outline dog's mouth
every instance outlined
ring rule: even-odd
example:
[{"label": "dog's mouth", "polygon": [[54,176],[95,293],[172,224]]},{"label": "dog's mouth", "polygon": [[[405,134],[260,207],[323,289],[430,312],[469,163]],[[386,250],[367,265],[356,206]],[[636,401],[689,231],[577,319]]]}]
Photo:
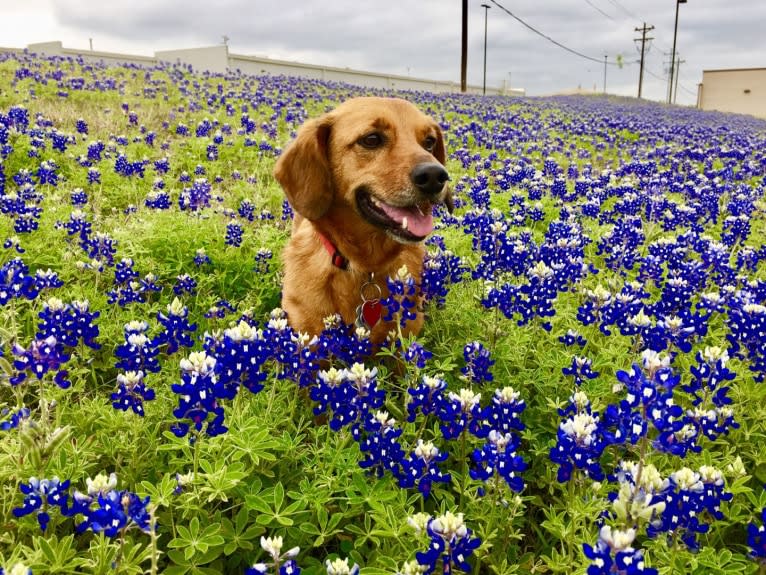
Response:
[{"label": "dog's mouth", "polygon": [[356,191],[356,201],[358,210],[367,221],[376,226],[383,229],[396,240],[406,243],[422,242],[433,229],[432,203],[426,200],[406,206],[397,206],[386,203],[374,196],[364,186]]}]

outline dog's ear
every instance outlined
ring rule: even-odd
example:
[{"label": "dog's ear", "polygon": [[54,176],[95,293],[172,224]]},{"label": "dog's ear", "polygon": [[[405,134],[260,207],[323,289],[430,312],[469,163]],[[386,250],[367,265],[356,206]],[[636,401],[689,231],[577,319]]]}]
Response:
[{"label": "dog's ear", "polygon": [[446,165],[446,151],[443,134],[441,128],[436,124],[436,142],[432,154],[442,165]]},{"label": "dog's ear", "polygon": [[295,140],[289,145],[276,162],[273,174],[282,187],[291,205],[297,213],[309,220],[316,220],[322,217],[329,208],[334,196],[331,171],[328,156],[328,143],[332,122],[329,114],[325,116],[307,121],[299,130]]}]

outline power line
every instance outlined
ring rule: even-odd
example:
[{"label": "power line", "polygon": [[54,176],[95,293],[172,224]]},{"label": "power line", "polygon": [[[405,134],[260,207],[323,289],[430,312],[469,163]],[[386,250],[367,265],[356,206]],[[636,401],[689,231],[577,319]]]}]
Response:
[{"label": "power line", "polygon": [[612,16],[602,10],[597,6],[594,4],[589,0],[584,0],[585,2],[597,11],[607,18],[613,21],[616,21]]},{"label": "power line", "polygon": [[611,3],[621,10],[627,15],[632,18],[640,20],[642,19],[640,18],[628,10],[621,4],[616,0],[609,0]]},{"label": "power line", "polygon": [[[527,28],[557,46],[573,54],[585,59],[602,64],[604,64],[602,60],[597,58],[591,57],[566,46],[555,40],[532,26],[503,6],[495,0],[489,0],[494,4]],[[611,64],[609,65],[617,65],[617,63]]]}]

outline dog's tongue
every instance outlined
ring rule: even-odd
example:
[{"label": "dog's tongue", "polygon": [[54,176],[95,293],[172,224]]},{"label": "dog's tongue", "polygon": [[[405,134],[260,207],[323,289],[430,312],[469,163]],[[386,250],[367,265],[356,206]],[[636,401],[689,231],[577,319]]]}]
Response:
[{"label": "dog's tongue", "polygon": [[411,233],[417,236],[425,236],[431,233],[433,229],[433,218],[430,206],[422,210],[415,206],[406,208],[393,206],[381,203],[380,208],[393,220],[399,223]]}]

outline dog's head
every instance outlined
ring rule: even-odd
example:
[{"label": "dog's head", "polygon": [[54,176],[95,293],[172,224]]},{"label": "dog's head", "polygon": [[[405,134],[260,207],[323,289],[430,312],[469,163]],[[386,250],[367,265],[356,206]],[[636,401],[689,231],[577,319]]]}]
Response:
[{"label": "dog's head", "polygon": [[445,167],[445,147],[442,133],[437,123],[408,102],[398,98],[371,98],[350,99],[323,116],[306,122],[300,129],[296,138],[277,161],[274,173],[294,209],[305,218],[316,221],[331,215],[334,210],[356,212],[367,231],[382,230],[400,243],[421,242],[433,230],[432,205],[443,203],[452,211],[451,195],[446,183],[449,177]]}]

